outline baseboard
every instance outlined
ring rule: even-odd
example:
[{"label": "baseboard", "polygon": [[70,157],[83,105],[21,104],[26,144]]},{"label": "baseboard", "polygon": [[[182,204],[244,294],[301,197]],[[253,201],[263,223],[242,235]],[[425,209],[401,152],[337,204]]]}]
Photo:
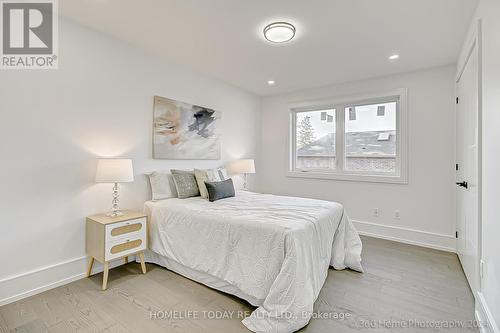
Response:
[{"label": "baseboard", "polygon": [[361,235],[390,240],[440,250],[450,252],[456,252],[456,240],[454,236],[423,231],[408,228],[384,225],[370,222],[353,220],[352,221],[358,231]]},{"label": "baseboard", "polygon": [[[88,261],[88,257],[84,256],[55,264],[39,268],[28,272],[5,278],[0,280],[0,306],[8,304],[22,299],[60,286],[77,280],[86,277],[86,272]],[[99,262],[95,262],[93,272],[95,274],[103,271],[103,266]],[[112,261],[109,267],[113,268],[123,264],[123,260]]]},{"label": "baseboard", "polygon": [[476,297],[475,316],[477,321],[482,324],[480,328],[480,333],[500,333],[500,330],[494,319],[492,314],[486,302],[482,293],[478,292]]}]

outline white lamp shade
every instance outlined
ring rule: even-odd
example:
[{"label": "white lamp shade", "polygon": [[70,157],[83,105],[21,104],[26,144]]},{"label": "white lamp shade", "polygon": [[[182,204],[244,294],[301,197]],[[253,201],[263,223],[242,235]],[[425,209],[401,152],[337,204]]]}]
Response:
[{"label": "white lamp shade", "polygon": [[95,181],[98,183],[116,183],[133,182],[134,178],[132,160],[128,159],[100,159],[98,161]]},{"label": "white lamp shade", "polygon": [[242,159],[240,160],[236,160],[229,163],[228,162],[227,168],[229,173],[234,174],[254,174],[255,172],[255,164],[253,159]]}]

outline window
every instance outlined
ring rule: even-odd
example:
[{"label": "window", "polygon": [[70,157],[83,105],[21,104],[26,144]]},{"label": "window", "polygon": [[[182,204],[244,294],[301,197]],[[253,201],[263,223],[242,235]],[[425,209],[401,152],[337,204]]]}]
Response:
[{"label": "window", "polygon": [[[345,162],[344,160],[345,170],[354,171],[363,171],[367,173],[376,172],[394,174],[396,166],[396,110],[397,102],[388,102],[390,103],[359,105],[349,107],[349,110],[354,109],[358,117],[355,121],[346,121],[345,126]],[[383,116],[378,115],[381,108],[387,108],[387,113]]]},{"label": "window", "polygon": [[295,156],[297,156],[296,167],[300,169],[331,170],[336,170],[335,139],[336,132],[335,113],[335,109],[328,109],[326,110],[320,110],[297,112],[295,116],[296,117],[295,136],[296,140],[295,151]]},{"label": "window", "polygon": [[390,93],[356,97],[331,102],[305,103],[291,107],[291,128],[289,176],[296,177],[319,178],[402,183],[407,183],[406,118],[406,91],[402,89]]}]

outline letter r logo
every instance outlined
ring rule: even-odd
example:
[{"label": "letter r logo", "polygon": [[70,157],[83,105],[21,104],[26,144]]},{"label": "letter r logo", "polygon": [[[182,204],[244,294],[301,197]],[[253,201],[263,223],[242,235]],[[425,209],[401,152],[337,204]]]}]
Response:
[{"label": "letter r logo", "polygon": [[53,50],[53,4],[49,2],[35,2],[31,3],[23,2],[6,1],[1,3],[2,7],[2,26],[3,54],[52,54]]}]

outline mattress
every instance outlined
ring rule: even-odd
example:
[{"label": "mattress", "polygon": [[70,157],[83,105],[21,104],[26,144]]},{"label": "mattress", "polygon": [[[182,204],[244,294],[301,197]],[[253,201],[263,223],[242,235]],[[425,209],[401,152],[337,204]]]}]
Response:
[{"label": "mattress", "polygon": [[235,197],[212,202],[198,197],[183,199],[174,198],[155,202],[145,202],[145,210],[150,219],[150,250],[155,253],[151,260],[199,282],[245,299],[258,308],[242,322],[250,330],[256,332],[291,332],[299,329],[308,323],[312,314],[314,302],[317,298],[326,278],[329,266],[339,269],[350,268],[362,272],[360,253],[362,246],[359,236],[339,203],[311,199],[270,195],[239,191]]}]

